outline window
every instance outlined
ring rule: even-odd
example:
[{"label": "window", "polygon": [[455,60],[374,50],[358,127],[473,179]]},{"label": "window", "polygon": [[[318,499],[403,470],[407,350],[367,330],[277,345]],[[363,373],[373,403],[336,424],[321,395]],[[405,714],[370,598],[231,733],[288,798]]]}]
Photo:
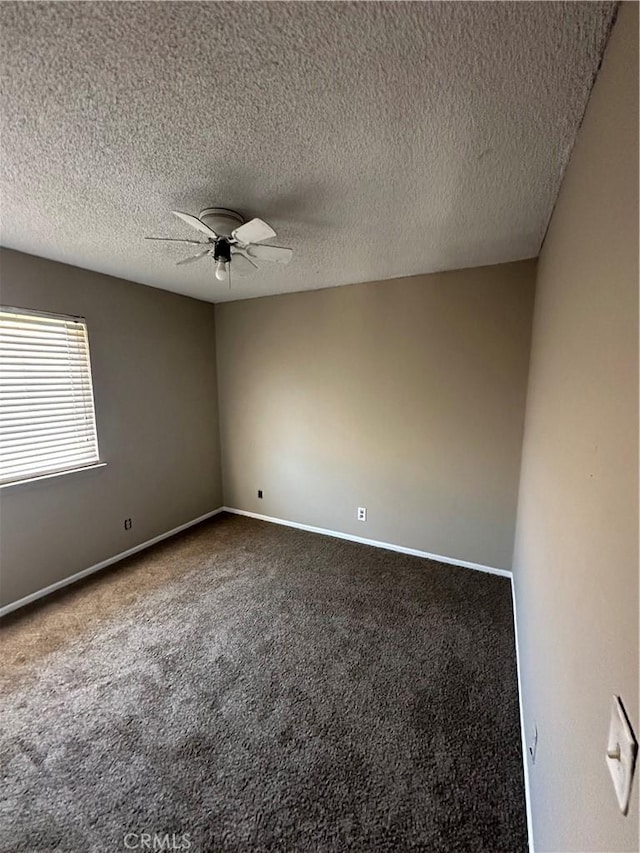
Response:
[{"label": "window", "polygon": [[97,464],[99,459],[86,322],[81,318],[53,315],[11,308],[0,308],[0,485]]}]

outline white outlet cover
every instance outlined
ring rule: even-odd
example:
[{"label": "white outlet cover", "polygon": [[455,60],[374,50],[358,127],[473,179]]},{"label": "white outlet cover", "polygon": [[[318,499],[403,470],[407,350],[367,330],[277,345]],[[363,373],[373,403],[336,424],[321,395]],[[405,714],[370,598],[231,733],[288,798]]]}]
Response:
[{"label": "white outlet cover", "polygon": [[538,734],[537,724],[535,723],[532,736],[529,747],[529,751],[531,759],[532,764],[535,765],[536,761],[537,754]]},{"label": "white outlet cover", "polygon": [[366,521],[367,517],[367,509],[364,507],[358,507],[357,510],[357,520],[364,521]]},{"label": "white outlet cover", "polygon": [[612,706],[606,760],[612,779],[616,795],[621,812],[626,815],[628,809],[638,745],[624,710],[620,697],[614,696]]}]

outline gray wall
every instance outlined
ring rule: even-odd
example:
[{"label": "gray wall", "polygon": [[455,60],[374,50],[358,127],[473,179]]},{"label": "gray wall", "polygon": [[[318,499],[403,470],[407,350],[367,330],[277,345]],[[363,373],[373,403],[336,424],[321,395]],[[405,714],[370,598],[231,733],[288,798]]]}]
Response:
[{"label": "gray wall", "polygon": [[[0,604],[7,604],[221,506],[221,494],[215,352],[215,309],[213,305],[144,286],[4,249],[0,256],[1,300],[4,305],[86,316],[88,324],[100,454],[107,467],[0,489]],[[134,527],[128,532],[123,529],[123,518],[132,517]]]},{"label": "gray wall", "polygon": [[[225,505],[423,550],[440,555],[506,568],[511,567],[534,289],[535,261],[510,264],[236,302],[217,306],[218,370]],[[356,506],[367,506],[368,522],[356,522]],[[257,499],[258,488],[264,489],[264,500]]]},{"label": "gray wall", "polygon": [[619,813],[605,759],[611,695],[621,693],[637,735],[639,730],[638,699],[638,59],[637,4],[624,3],[613,32],[567,172],[539,263],[532,353],[514,567],[526,727],[530,735],[536,722],[539,730],[537,761],[530,769],[535,851],[638,851],[638,778],[635,782],[631,812],[626,819]]}]

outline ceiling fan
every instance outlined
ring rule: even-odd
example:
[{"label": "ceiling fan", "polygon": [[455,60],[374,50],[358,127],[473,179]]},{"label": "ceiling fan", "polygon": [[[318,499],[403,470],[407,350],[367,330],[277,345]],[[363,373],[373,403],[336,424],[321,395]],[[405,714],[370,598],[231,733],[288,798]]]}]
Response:
[{"label": "ceiling fan", "polygon": [[159,237],[146,237],[145,239],[189,244],[203,246],[196,254],[178,261],[177,265],[191,263],[205,257],[211,257],[216,264],[215,276],[218,281],[231,283],[231,268],[241,276],[250,275],[259,268],[256,261],[266,261],[286,264],[292,259],[293,249],[261,244],[277,235],[275,231],[265,222],[257,217],[245,223],[244,217],[235,211],[224,208],[212,207],[201,211],[198,217],[179,211],[171,211],[174,215],[201,232],[206,239],[195,240]]}]

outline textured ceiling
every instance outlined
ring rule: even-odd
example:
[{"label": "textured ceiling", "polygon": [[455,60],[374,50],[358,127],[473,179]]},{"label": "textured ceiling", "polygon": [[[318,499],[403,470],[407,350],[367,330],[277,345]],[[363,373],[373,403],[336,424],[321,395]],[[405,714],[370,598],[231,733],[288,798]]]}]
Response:
[{"label": "textured ceiling", "polygon": [[[54,3],[0,3],[2,83],[1,242],[8,247],[213,301],[351,283],[526,258],[538,253],[615,10],[615,4],[595,2],[310,3],[58,2]],[[189,247],[144,242],[144,235],[198,237],[170,214],[172,208],[194,213],[215,203],[266,219],[279,234],[274,243],[294,248],[291,266],[264,265],[252,279],[236,279],[230,292],[215,280],[208,259],[176,269],[175,261],[189,254]]]}]

